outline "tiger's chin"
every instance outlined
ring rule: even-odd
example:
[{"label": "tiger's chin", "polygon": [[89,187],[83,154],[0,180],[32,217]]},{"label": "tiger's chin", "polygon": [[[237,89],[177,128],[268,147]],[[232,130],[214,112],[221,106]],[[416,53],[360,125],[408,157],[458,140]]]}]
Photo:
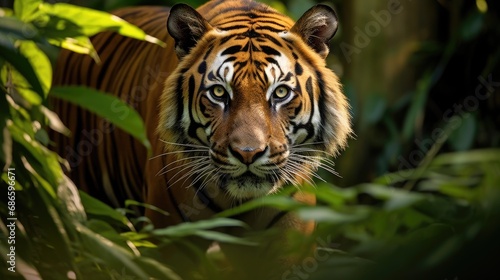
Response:
[{"label": "tiger's chin", "polygon": [[251,174],[245,174],[240,176],[232,178],[225,177],[222,181],[221,188],[225,190],[230,196],[236,199],[243,200],[256,198],[265,196],[271,194],[276,193],[280,188],[281,184],[272,180],[268,178],[264,178]]}]

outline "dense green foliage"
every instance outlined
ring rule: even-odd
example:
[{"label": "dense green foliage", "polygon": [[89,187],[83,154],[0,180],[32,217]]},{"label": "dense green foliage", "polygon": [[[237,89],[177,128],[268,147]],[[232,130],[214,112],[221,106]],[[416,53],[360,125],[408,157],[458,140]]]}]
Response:
[{"label": "dense green foliage", "polygon": [[[136,113],[125,120],[118,118],[105,108],[115,101],[112,97],[85,88],[56,88],[51,86],[52,66],[59,46],[91,55],[99,61],[87,37],[104,30],[113,30],[124,35],[161,44],[132,26],[112,18],[109,14],[89,9],[83,10],[67,4],[48,4],[35,0],[15,2],[14,10],[0,9],[0,91],[0,163],[3,168],[0,201],[0,252],[5,260],[0,267],[2,279],[31,279],[35,274],[44,279],[179,279],[180,274],[197,279],[235,279],[234,272],[227,268],[220,252],[205,254],[190,243],[193,237],[246,246],[258,246],[259,239],[275,235],[290,239],[294,250],[286,254],[300,255],[308,244],[315,242],[319,247],[314,255],[285,270],[280,279],[480,279],[485,272],[495,270],[500,244],[496,239],[500,230],[500,149],[495,148],[495,138],[483,145],[474,145],[475,133],[470,141],[471,126],[482,125],[479,113],[471,117],[456,115],[455,121],[445,122],[436,139],[442,139],[426,145],[426,154],[418,163],[378,177],[369,182],[343,188],[324,182],[303,190],[314,192],[318,198],[318,206],[306,206],[293,201],[283,193],[256,200],[221,214],[208,221],[155,229],[149,224],[147,218],[130,215],[129,207],[145,206],[128,200],[126,209],[113,209],[79,191],[63,172],[67,163],[49,149],[48,129],[69,133],[47,104],[49,94],[69,100],[100,114],[121,128],[132,128],[129,132],[148,146],[142,122]],[[292,232],[271,231],[247,238],[235,237],[214,230],[221,227],[246,227],[242,223],[231,218],[233,214],[264,206],[293,211],[305,219],[317,220],[318,229],[313,236],[305,237]],[[408,112],[401,128],[389,118],[393,112],[383,100],[374,99],[368,112],[370,124],[386,125],[393,134],[380,157],[385,171],[390,162],[387,149],[402,150],[392,146],[399,132],[403,135],[398,141],[412,142],[414,118],[425,113],[425,102],[433,85],[441,81],[439,65],[424,74],[413,95],[402,101],[400,109]],[[198,266],[186,269],[181,261],[171,262],[160,253],[160,247],[177,245],[201,260]],[[452,41],[444,59],[451,59],[459,48]],[[462,29],[461,34],[473,41],[475,30]],[[9,271],[12,250],[15,254],[16,273]],[[441,153],[444,144],[455,148],[452,153]],[[97,7],[104,9],[114,8],[117,1],[101,1],[111,7]],[[96,108],[89,105],[89,99],[102,106]],[[15,185],[15,194],[8,194],[11,185]],[[425,133],[436,131],[436,126],[430,126]],[[410,156],[412,143],[406,143]],[[476,31],[486,28],[484,21]],[[456,126],[459,119],[466,127]],[[298,0],[289,9],[299,5]]]}]

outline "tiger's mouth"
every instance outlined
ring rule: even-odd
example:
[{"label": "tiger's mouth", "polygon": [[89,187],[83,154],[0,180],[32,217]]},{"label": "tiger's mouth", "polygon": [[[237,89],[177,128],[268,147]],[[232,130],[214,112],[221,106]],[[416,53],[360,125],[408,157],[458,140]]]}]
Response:
[{"label": "tiger's mouth", "polygon": [[260,177],[249,171],[248,171],[238,176],[234,177],[228,174],[222,175],[220,178],[220,185],[221,189],[225,190],[228,194],[235,198],[242,199],[248,199],[260,197],[273,193],[274,193],[278,190],[280,185],[275,176],[270,176]]}]

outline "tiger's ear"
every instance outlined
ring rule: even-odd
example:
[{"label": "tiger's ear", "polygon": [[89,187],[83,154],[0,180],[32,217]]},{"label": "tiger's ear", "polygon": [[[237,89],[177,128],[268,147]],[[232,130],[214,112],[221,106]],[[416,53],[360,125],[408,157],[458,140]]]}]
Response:
[{"label": "tiger's ear", "polygon": [[305,42],[324,58],[329,54],[328,42],[336,33],[338,26],[337,16],[334,10],[330,7],[326,5],[318,4],[306,11],[300,19],[295,24],[292,28],[291,31],[300,35]]},{"label": "tiger's ear", "polygon": [[167,28],[169,33],[175,40],[175,50],[178,57],[181,58],[187,54],[196,44],[199,39],[208,31],[212,29],[211,25],[194,9],[188,5],[184,4],[176,4],[171,8],[167,23]]}]

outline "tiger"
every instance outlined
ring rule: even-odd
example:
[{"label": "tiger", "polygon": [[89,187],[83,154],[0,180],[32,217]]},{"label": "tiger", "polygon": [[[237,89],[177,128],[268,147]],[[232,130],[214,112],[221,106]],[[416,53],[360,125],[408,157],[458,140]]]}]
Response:
[{"label": "tiger", "polygon": [[[136,139],[94,114],[61,100],[53,100],[53,108],[73,133],[71,137],[57,134],[52,136],[57,150],[71,165],[70,176],[79,188],[115,207],[123,206],[124,199],[136,200],[164,209],[170,216],[148,207],[144,213],[157,228],[205,219],[245,202],[281,191],[286,184],[298,186],[290,197],[305,204],[316,204],[315,196],[299,187],[311,183],[324,158],[338,155],[346,146],[352,132],[348,100],[343,93],[339,78],[326,64],[330,41],[338,30],[338,17],[331,7],[319,3],[306,11],[296,22],[267,5],[249,0],[212,0],[195,9],[185,4],[177,4],[170,8],[153,6],[121,8],[113,13],[166,43],[165,48],[105,31],[95,36],[91,40],[102,61],[98,64],[89,56],[61,50],[54,72],[54,85],[82,85],[110,93],[130,104],[144,120],[152,154]],[[314,230],[314,222],[301,220],[292,213],[268,208],[242,214],[237,217],[256,230],[276,228],[283,230],[293,229],[307,234]],[[129,113],[125,107],[113,106],[109,109],[123,115]]]}]

